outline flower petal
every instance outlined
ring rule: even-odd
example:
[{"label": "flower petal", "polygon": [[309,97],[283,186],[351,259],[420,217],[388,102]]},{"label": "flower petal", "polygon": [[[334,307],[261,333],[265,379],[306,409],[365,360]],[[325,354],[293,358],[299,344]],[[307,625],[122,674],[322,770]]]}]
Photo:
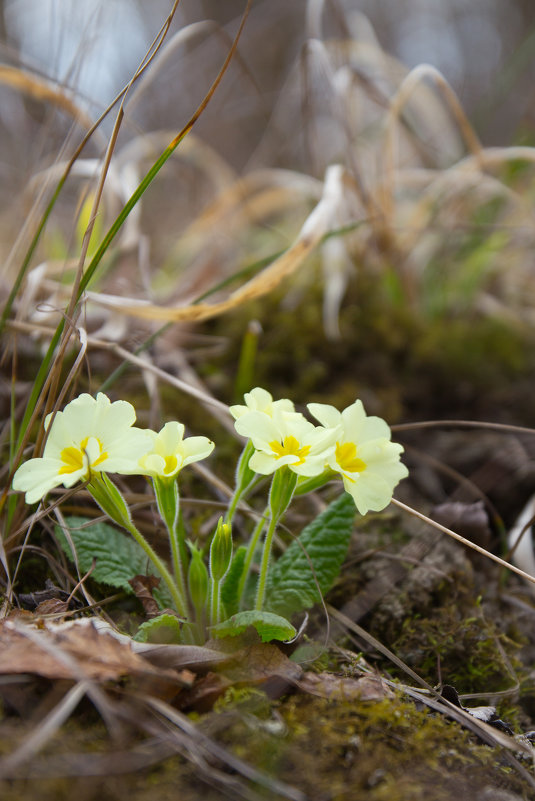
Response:
[{"label": "flower petal", "polygon": [[281,460],[261,451],[255,451],[249,461],[249,466],[251,470],[262,475],[268,475],[274,472],[286,462],[281,462]]},{"label": "flower petal", "polygon": [[269,442],[281,440],[281,434],[276,424],[272,418],[260,412],[252,411],[243,415],[236,420],[234,425],[237,432],[242,435],[251,439],[256,448],[269,448]]},{"label": "flower petal", "polygon": [[39,457],[30,460],[22,464],[15,473],[12,485],[14,490],[26,492],[26,503],[31,504],[41,499],[52,489],[62,484],[66,487],[72,486],[79,480],[84,477],[87,472],[86,468],[67,474],[59,474],[62,463],[56,460]]},{"label": "flower petal", "polygon": [[392,498],[392,489],[389,483],[384,480],[381,476],[369,473],[365,472],[356,475],[355,480],[350,480],[347,476],[343,476],[343,480],[344,486],[347,492],[352,495],[356,506],[360,514],[364,515],[371,511],[382,511],[390,502]]},{"label": "flower petal", "polygon": [[334,406],[326,404],[316,403],[308,403],[307,407],[311,414],[325,427],[335,427],[340,424],[342,415]]},{"label": "flower petal", "polygon": [[193,462],[201,460],[205,458],[211,454],[215,447],[214,442],[203,436],[195,436],[193,437],[189,437],[184,440],[182,445],[183,461],[184,466]]}]

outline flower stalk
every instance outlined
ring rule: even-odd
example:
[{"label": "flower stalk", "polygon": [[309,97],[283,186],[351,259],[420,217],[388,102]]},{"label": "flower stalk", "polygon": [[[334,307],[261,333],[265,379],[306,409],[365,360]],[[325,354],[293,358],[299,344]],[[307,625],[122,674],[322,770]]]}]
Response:
[{"label": "flower stalk", "polygon": [[188,612],[184,596],[180,591],[163,561],[157,554],[140,531],[136,527],[132,521],[129,509],[123,497],[115,485],[104,474],[94,473],[88,485],[88,490],[101,509],[117,524],[127,530],[141,547],[164,581],[176,606],[176,611],[183,617],[188,618]]},{"label": "flower stalk", "polygon": [[166,526],[169,538],[175,581],[179,591],[186,605],[186,589],[184,565],[182,556],[183,546],[183,540],[180,529],[180,516],[178,480],[172,479],[153,477],[153,485],[159,513]]},{"label": "flower stalk", "polygon": [[271,515],[263,546],[257,590],[255,609],[259,610],[263,608],[273,537],[277,526],[291,502],[298,480],[297,474],[286,467],[282,467],[274,474],[270,490],[269,505]]},{"label": "flower stalk", "polygon": [[210,594],[211,602],[210,617],[211,625],[215,625],[221,621],[221,583],[227,572],[232,559],[232,541],[231,526],[220,518],[211,543],[209,560],[210,566]]}]

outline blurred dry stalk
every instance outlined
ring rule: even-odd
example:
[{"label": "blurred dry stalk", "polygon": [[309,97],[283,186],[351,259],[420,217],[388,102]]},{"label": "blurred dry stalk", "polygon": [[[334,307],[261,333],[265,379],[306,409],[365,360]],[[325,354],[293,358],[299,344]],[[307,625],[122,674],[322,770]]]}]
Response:
[{"label": "blurred dry stalk", "polygon": [[[320,16],[311,13],[307,24],[316,37],[308,40],[285,86],[259,148],[240,177],[213,147],[191,133],[178,148],[169,174],[147,192],[134,209],[85,298],[85,325],[100,336],[123,339],[129,326],[127,319],[194,322],[228,312],[272,290],[316,249],[323,267],[325,328],[330,337],[338,336],[338,311],[354,267],[393,282],[416,311],[440,303],[446,312],[469,303],[476,312],[498,314],[510,320],[533,318],[530,253],[533,243],[531,196],[534,149],[525,147],[482,148],[450,86],[435,69],[424,64],[410,72],[382,50],[367,20],[359,14],[347,15],[347,40],[321,40]],[[72,293],[67,271],[74,266],[80,244],[71,219],[71,232],[42,239],[39,264],[31,270],[17,304],[17,320],[38,324],[57,320],[57,308],[63,307]],[[111,157],[98,215],[112,220],[170,137],[168,131],[151,131],[120,141]],[[166,42],[124,105],[126,129],[132,130],[134,112],[180,50],[200,38],[208,41],[221,33],[211,22],[198,23],[178,32]],[[79,157],[72,167],[66,189],[70,208],[77,195],[79,211],[103,164],[99,158]],[[213,290],[246,267],[264,261],[271,263],[233,291]],[[57,180],[66,165],[60,161],[36,174],[28,188],[32,193]],[[43,99],[43,83],[28,77],[23,91]],[[285,141],[284,161],[304,164],[301,170],[273,166]],[[46,97],[50,102],[67,103],[59,89]],[[316,281],[314,270],[300,280]],[[296,125],[296,109],[301,108],[301,125]],[[50,255],[52,249],[63,251],[58,259]],[[195,302],[213,292],[209,301]],[[13,70],[4,79],[14,80]]]}]

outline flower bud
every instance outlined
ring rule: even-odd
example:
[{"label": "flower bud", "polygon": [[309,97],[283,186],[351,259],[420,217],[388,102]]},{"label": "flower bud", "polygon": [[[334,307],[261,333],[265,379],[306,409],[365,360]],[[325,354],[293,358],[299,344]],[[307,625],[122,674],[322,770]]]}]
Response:
[{"label": "flower bud", "polygon": [[188,587],[191,600],[196,611],[203,610],[206,606],[208,597],[209,585],[209,578],[207,569],[202,558],[202,553],[192,542],[187,543],[191,553],[191,559],[188,571]]},{"label": "flower bud", "polygon": [[220,517],[211,543],[210,552],[210,572],[211,578],[215,581],[220,581],[224,576],[229,568],[232,556],[232,533],[230,525],[223,522],[223,518]]}]

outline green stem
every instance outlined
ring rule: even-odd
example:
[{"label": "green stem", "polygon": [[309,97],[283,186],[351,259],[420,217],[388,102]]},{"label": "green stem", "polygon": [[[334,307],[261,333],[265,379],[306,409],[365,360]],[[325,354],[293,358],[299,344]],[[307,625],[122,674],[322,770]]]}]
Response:
[{"label": "green stem", "polygon": [[179,590],[185,599],[187,596],[183,561],[181,554],[181,540],[177,524],[169,531],[172,559],[175,578]]},{"label": "green stem", "polygon": [[210,621],[211,625],[215,625],[220,622],[221,608],[220,598],[221,592],[221,580],[211,579],[211,598]]},{"label": "green stem", "polygon": [[263,606],[270,559],[273,536],[277,525],[283,516],[291,502],[298,480],[297,473],[284,466],[274,473],[271,484],[269,496],[270,522],[264,543],[258,583],[257,587],[256,610],[261,610]]},{"label": "green stem", "polygon": [[153,483],[159,513],[167,528],[170,544],[175,581],[186,607],[187,595],[184,568],[181,553],[181,541],[179,515],[179,500],[178,483],[176,479],[161,479],[155,476]]},{"label": "green stem", "polygon": [[156,553],[144,537],[132,523],[126,526],[124,522],[122,524],[129,532],[144,551],[158,572],[162,577],[169,590],[179,614],[187,619],[189,616],[184,599],[172,576],[162,560]]},{"label": "green stem", "polygon": [[265,476],[261,475],[253,474],[253,476],[249,483],[244,485],[243,487],[236,488],[230,502],[225,515],[224,520],[225,523],[232,524],[233,519],[240,502],[255,489],[258,484],[265,480]]},{"label": "green stem", "polygon": [[238,601],[240,605],[243,596],[245,585],[250,569],[251,564],[257,547],[260,536],[264,528],[266,520],[265,517],[268,507],[266,507],[266,510],[258,522],[249,541],[247,548],[247,552],[245,557],[242,574],[238,586]]},{"label": "green stem", "polygon": [[122,494],[105,473],[93,473],[87,487],[96,502],[111,519],[130,533],[143,550],[165,582],[173,599],[178,613],[185,618],[189,617],[186,603],[177,585],[163,561],[157,554],[145,538],[132,522],[129,508]]},{"label": "green stem", "polygon": [[235,489],[225,517],[225,522],[231,524],[235,512],[239,502],[245,492],[256,478],[256,474],[249,468],[248,464],[251,457],[254,452],[254,447],[251,441],[248,440],[239,458],[236,471],[235,482]]},{"label": "green stem", "polygon": [[261,610],[263,606],[267,579],[273,536],[277,525],[278,519],[272,516],[265,539],[264,544],[260,569],[260,573],[257,588],[257,594],[255,608],[257,610]]},{"label": "green stem", "polygon": [[234,494],[225,515],[225,522],[231,524],[237,507],[241,499],[243,492],[237,489]]}]

